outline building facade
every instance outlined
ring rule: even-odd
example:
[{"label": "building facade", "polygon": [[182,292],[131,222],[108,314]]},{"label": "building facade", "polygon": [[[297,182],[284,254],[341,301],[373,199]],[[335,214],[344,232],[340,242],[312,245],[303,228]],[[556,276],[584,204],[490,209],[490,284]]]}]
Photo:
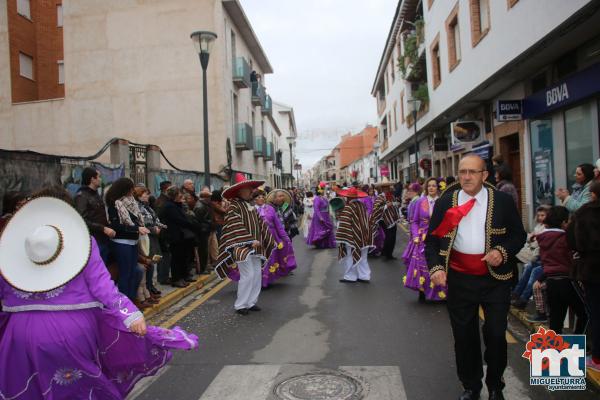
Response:
[{"label": "building facade", "polygon": [[[599,155],[598,109],[600,46],[600,32],[597,28],[600,18],[598,2],[586,0],[540,2],[528,0],[493,1],[489,0],[419,1],[404,0],[399,3],[372,91],[376,98],[380,117],[379,123],[380,157],[390,168],[392,176],[406,180],[416,178],[415,147],[418,151],[420,177],[457,175],[458,162],[462,154],[474,151],[489,160],[493,155],[501,155],[513,172],[513,180],[519,192],[524,220],[530,222],[535,206],[541,202],[554,203],[554,188],[571,186],[575,166],[583,162],[593,163]],[[417,113],[417,147],[415,141],[413,114],[409,110],[411,98],[423,101]],[[393,105],[396,101],[401,104],[395,111],[401,115],[398,131],[394,129]],[[393,81],[392,73],[401,75],[401,82]]]},{"label": "building facade", "polygon": [[[120,137],[135,143],[150,143],[158,145],[180,169],[204,170],[203,128],[202,71],[189,34],[199,29],[212,31],[217,34],[207,71],[210,171],[228,177],[239,171],[252,178],[272,180],[278,175],[274,166],[278,145],[286,145],[273,113],[273,101],[267,93],[267,77],[273,69],[238,0],[174,0],[166,2],[81,1],[54,1],[0,0],[0,53],[11,57],[0,57],[0,148],[60,154],[92,155],[113,137]],[[39,48],[29,49],[30,42],[20,38],[31,29],[43,30],[52,26],[51,41],[33,39]],[[24,4],[33,7],[31,19],[38,28],[22,27],[30,23],[16,9]],[[54,6],[50,23],[37,17],[44,5],[47,15]],[[14,61],[22,54],[27,55],[24,68]],[[52,87],[43,74],[52,74],[52,82],[63,82]],[[51,52],[40,47],[46,42],[53,42]],[[22,70],[33,79],[14,75]],[[37,93],[23,86],[38,85]]]}]

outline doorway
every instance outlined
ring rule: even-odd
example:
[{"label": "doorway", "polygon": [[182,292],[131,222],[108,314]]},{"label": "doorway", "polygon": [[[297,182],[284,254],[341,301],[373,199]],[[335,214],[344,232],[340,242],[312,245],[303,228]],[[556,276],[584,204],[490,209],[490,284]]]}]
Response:
[{"label": "doorway", "polygon": [[509,167],[512,173],[513,184],[515,185],[518,195],[520,206],[522,203],[522,191],[521,168],[521,159],[519,132],[500,138],[500,153],[503,157],[504,161]]}]

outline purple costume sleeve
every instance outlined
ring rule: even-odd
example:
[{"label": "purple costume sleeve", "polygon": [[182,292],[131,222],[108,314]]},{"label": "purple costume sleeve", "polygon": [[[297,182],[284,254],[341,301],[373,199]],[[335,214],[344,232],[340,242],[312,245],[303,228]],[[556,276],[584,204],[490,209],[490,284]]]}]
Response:
[{"label": "purple costume sleeve", "polygon": [[96,241],[92,237],[92,248],[89,261],[83,272],[89,291],[95,299],[104,305],[104,311],[121,320],[126,328],[129,328],[132,323],[138,319],[144,316],[131,301],[124,295],[119,292],[115,284],[111,279],[107,269],[100,256]]}]

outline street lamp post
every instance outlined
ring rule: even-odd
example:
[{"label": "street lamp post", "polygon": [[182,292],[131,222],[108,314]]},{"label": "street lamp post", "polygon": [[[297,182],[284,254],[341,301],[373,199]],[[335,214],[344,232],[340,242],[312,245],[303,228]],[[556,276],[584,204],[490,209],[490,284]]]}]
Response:
[{"label": "street lamp post", "polygon": [[407,101],[410,106],[412,114],[413,119],[414,131],[414,139],[415,153],[416,175],[416,181],[419,177],[419,161],[418,148],[417,125],[417,115],[419,110],[421,106],[421,101],[417,99],[410,99]]},{"label": "street lamp post", "polygon": [[293,186],[293,181],[294,177],[293,172],[294,171],[293,166],[293,146],[295,142],[295,140],[293,137],[289,137],[288,139],[289,143],[290,153],[290,170],[291,182],[291,186]]},{"label": "street lamp post", "polygon": [[378,180],[378,173],[379,157],[378,152],[380,147],[379,143],[375,143],[377,144],[374,144],[373,148],[375,152],[375,181],[377,184]]},{"label": "street lamp post", "polygon": [[208,65],[211,47],[217,36],[215,33],[206,31],[195,31],[190,36],[198,53],[203,73],[203,105],[204,139],[204,163],[205,185],[210,188],[210,173],[209,150],[208,117],[207,88],[207,77],[206,72]]}]

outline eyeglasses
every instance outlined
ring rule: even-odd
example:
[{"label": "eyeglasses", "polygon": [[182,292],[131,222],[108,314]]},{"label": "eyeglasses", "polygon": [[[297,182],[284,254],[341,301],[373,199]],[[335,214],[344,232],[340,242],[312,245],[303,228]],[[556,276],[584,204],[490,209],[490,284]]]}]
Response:
[{"label": "eyeglasses", "polygon": [[464,170],[459,170],[458,173],[461,176],[473,176],[480,173],[484,172],[486,170],[480,170],[466,169]]}]

